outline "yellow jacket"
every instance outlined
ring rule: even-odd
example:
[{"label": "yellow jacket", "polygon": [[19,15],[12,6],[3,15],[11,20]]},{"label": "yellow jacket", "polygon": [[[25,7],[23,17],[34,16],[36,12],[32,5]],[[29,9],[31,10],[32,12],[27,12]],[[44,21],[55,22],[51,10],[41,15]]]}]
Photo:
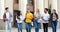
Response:
[{"label": "yellow jacket", "polygon": [[31,23],[33,18],[33,14],[31,13],[27,13],[26,16],[26,21],[25,19],[26,23]]}]

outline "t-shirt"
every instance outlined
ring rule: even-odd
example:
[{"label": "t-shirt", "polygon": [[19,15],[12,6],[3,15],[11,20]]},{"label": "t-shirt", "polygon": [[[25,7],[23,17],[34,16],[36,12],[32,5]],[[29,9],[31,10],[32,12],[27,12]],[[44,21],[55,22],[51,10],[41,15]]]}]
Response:
[{"label": "t-shirt", "polygon": [[8,20],[8,22],[12,22],[12,14],[10,12],[6,12],[6,17]]},{"label": "t-shirt", "polygon": [[39,19],[40,17],[40,13],[38,14],[39,13],[35,13],[34,16]]},{"label": "t-shirt", "polygon": [[42,15],[41,13],[41,17],[45,20],[43,20],[43,23],[48,23],[48,21],[50,17],[51,16],[47,13],[48,14],[43,13]]},{"label": "t-shirt", "polygon": [[17,23],[22,23],[24,19],[25,18],[21,15],[17,17],[21,18],[19,19],[21,20],[17,19]]},{"label": "t-shirt", "polygon": [[57,18],[55,14],[53,14],[53,20],[54,22]]}]

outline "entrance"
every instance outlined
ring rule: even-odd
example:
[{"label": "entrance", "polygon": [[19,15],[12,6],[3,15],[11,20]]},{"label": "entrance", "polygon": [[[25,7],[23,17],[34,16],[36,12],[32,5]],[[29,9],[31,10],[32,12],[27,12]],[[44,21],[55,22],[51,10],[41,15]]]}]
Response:
[{"label": "entrance", "polygon": [[13,5],[13,19],[14,21],[13,26],[16,27],[17,27],[17,23],[16,19],[17,15],[20,15],[19,6],[19,0],[14,0]]}]

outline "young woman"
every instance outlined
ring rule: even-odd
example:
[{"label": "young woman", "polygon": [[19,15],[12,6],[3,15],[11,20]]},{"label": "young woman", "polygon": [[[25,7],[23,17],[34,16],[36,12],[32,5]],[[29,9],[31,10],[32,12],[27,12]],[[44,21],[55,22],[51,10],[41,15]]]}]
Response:
[{"label": "young woman", "polygon": [[23,17],[21,12],[20,10],[20,14],[21,15],[17,16],[17,22],[18,28],[18,32],[22,32],[22,23],[24,18]]},{"label": "young woman", "polygon": [[57,14],[55,9],[53,9],[53,13],[51,13],[50,17],[52,28],[52,32],[56,32],[57,25],[58,19],[58,14]]},{"label": "young woman", "polygon": [[29,11],[31,10],[28,10],[25,17],[26,19],[25,20],[26,26],[26,30],[27,32],[31,32],[31,23],[33,18],[33,14]]},{"label": "young woman", "polygon": [[34,17],[34,20],[35,32],[39,32],[40,24],[38,20],[40,19],[40,12],[38,8],[36,12],[34,15],[35,19]]}]

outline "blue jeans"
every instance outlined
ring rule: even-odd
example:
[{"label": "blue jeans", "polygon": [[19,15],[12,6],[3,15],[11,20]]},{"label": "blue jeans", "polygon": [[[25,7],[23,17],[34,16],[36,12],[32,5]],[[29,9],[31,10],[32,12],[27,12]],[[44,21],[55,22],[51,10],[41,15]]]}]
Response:
[{"label": "blue jeans", "polygon": [[57,21],[52,21],[51,23],[52,27],[52,31],[55,32],[56,32],[57,26]]},{"label": "blue jeans", "polygon": [[31,23],[26,23],[26,30],[27,32],[31,32]]},{"label": "blue jeans", "polygon": [[9,32],[11,32],[11,22],[6,21],[5,24],[5,32],[8,32],[9,29]]},{"label": "blue jeans", "polygon": [[39,32],[40,24],[39,22],[38,24],[38,19],[34,19],[34,20],[35,32]]},{"label": "blue jeans", "polygon": [[21,31],[22,32],[22,27],[22,23],[17,23],[18,25],[18,32],[20,32]]}]

